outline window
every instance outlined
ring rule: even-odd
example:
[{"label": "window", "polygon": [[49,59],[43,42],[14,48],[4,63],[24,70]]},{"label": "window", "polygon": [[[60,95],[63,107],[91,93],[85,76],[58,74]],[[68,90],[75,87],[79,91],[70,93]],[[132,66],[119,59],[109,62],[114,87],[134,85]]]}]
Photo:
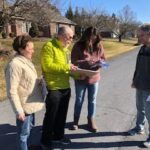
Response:
[{"label": "window", "polygon": [[26,27],[26,23],[24,22],[22,22],[22,33],[26,33],[27,32]]},{"label": "window", "polygon": [[27,22],[26,25],[26,32],[28,32],[28,34],[31,27],[31,23]]}]

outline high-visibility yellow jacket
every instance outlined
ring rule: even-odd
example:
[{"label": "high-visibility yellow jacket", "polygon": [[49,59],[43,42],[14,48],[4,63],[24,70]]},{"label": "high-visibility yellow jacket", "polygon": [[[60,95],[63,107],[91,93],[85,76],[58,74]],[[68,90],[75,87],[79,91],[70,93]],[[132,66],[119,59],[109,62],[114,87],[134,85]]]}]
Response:
[{"label": "high-visibility yellow jacket", "polygon": [[48,89],[53,90],[62,89],[66,89],[70,87],[69,81],[70,65],[68,61],[68,57],[67,55],[69,50],[67,48],[63,48],[61,44],[61,42],[54,38],[47,42],[43,47],[41,53],[41,65],[43,73],[44,76],[47,84]]}]

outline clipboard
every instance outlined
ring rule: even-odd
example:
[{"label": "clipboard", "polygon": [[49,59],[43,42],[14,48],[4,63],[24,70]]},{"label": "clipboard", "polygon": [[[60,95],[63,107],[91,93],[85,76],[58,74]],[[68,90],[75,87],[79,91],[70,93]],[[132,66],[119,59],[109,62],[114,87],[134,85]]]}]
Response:
[{"label": "clipboard", "polygon": [[96,70],[96,71],[84,69],[78,68],[77,69],[75,72],[75,73],[87,75],[85,76],[92,76],[96,74],[100,73],[100,69]]}]

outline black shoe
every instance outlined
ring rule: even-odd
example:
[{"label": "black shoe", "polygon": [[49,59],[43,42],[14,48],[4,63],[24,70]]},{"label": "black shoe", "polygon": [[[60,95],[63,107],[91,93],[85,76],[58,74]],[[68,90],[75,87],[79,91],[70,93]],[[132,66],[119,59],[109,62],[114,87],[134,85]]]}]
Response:
[{"label": "black shoe", "polygon": [[28,150],[35,150],[36,145],[35,147],[35,145],[30,145],[29,147],[28,145]]},{"label": "black shoe", "polygon": [[52,148],[52,147],[51,143],[47,145],[46,145],[42,143],[40,143],[40,146],[42,150],[51,150]]},{"label": "black shoe", "polygon": [[62,139],[58,140],[54,140],[51,142],[55,143],[59,143],[65,145],[71,144],[71,140],[69,138],[63,137]]},{"label": "black shoe", "polygon": [[138,134],[144,134],[144,132],[145,134],[144,129],[139,129],[135,127],[135,128],[132,129],[128,131],[128,134],[132,136]]}]

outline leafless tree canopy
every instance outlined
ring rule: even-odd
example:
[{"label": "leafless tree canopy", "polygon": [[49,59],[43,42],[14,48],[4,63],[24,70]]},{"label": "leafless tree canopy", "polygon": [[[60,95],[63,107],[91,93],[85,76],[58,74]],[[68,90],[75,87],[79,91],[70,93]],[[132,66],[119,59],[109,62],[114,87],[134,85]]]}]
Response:
[{"label": "leafless tree canopy", "polygon": [[84,28],[91,26],[93,26],[97,28],[99,30],[101,30],[105,25],[106,20],[107,16],[107,15],[104,10],[102,10],[98,12],[96,9],[91,11],[86,11],[86,10],[82,8],[81,12],[80,10],[79,12],[77,7],[76,10],[72,19],[76,24],[77,22],[77,25],[82,26]]},{"label": "leafless tree canopy", "polygon": [[[80,12],[77,7],[75,11],[74,14],[70,7],[68,11],[67,12],[66,17],[68,16],[72,16],[72,18],[68,18],[74,21],[81,29],[83,29],[89,26],[93,26],[97,28],[99,32],[104,31],[105,31],[113,33],[119,38],[119,40],[129,32],[130,32],[130,34],[134,33],[141,23],[137,22],[136,17],[134,13],[127,4],[119,13],[120,14],[114,14],[114,13],[111,15],[107,14],[104,10],[96,10],[88,11],[82,8],[82,11],[80,8]],[[73,13],[73,15],[69,15],[69,13]]]},{"label": "leafless tree canopy", "polygon": [[[34,22],[35,22],[41,25],[45,25],[49,23],[52,18],[57,13],[59,13],[58,9],[53,5],[50,3],[53,1],[45,0],[4,0],[0,0],[6,3],[3,4],[5,4],[2,9],[3,11],[3,17],[5,20],[5,22],[9,22],[10,21],[12,16],[21,17],[22,17],[27,20]],[[53,3],[55,2],[54,0]]]}]

